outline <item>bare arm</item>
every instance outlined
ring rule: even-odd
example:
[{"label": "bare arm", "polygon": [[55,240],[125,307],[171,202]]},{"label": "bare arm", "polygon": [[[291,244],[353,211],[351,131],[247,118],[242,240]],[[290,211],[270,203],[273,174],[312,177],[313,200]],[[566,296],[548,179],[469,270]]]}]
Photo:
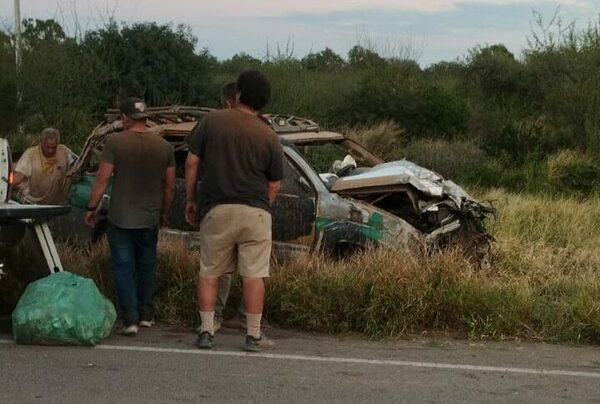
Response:
[{"label": "bare arm", "polygon": [[268,185],[268,192],[267,194],[270,205],[274,203],[278,193],[281,187],[281,181],[270,181]]},{"label": "bare arm", "polygon": [[[175,168],[174,166],[168,167],[165,174],[164,183],[163,198],[161,212],[161,216],[167,215],[170,209],[173,200],[175,189]],[[163,225],[167,222],[163,220]]]},{"label": "bare arm", "polygon": [[198,170],[200,162],[200,157],[189,151],[188,154],[185,165],[185,178],[186,198],[185,217],[187,222],[194,227],[197,226],[197,210],[196,199],[198,175]]},{"label": "bare arm", "polygon": [[88,210],[85,217],[85,223],[90,226],[94,226],[95,211],[90,209],[97,207],[108,186],[114,167],[111,163],[101,162],[96,173],[96,178],[90,194],[90,196],[87,204]]},{"label": "bare arm", "polygon": [[31,148],[26,150],[23,154],[15,164],[13,170],[13,176],[11,185],[18,187],[22,185],[32,176],[33,172],[33,161],[32,157]]},{"label": "bare arm", "polygon": [[11,185],[16,186],[18,186],[24,182],[26,178],[26,176],[20,172],[14,171],[13,174],[13,181]]}]

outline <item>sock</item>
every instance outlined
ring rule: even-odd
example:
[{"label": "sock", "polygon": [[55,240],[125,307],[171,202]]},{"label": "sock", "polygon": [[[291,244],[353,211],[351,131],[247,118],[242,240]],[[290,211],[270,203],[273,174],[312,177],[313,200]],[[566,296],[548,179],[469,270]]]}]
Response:
[{"label": "sock", "polygon": [[210,335],[214,336],[214,316],[215,312],[213,311],[208,312],[200,311],[199,312],[201,319],[200,333],[204,332],[206,331],[210,333]]},{"label": "sock", "polygon": [[256,314],[246,313],[247,330],[247,334],[255,338],[259,339],[261,336],[260,327],[262,314]]}]

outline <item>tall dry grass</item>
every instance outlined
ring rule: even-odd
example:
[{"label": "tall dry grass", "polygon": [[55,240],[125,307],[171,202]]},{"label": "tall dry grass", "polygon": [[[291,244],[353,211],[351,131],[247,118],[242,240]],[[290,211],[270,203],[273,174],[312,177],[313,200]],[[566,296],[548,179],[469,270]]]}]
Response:
[{"label": "tall dry grass", "polygon": [[598,199],[583,202],[567,198],[549,199],[494,191],[483,196],[496,201],[499,214],[491,228],[497,240],[494,265],[490,270],[480,271],[469,265],[457,251],[446,251],[429,256],[407,255],[382,250],[366,253],[340,263],[314,256],[277,269],[270,282],[268,309],[275,321],[297,328],[330,332],[358,332],[371,336],[390,336],[427,331],[451,332],[477,339],[527,338],[549,341],[600,342],[600,204]]},{"label": "tall dry grass", "polygon": [[[275,265],[268,283],[266,314],[271,323],[295,329],[331,333],[357,332],[371,337],[400,336],[410,333],[443,332],[475,339],[523,338],[548,341],[600,342],[600,198],[581,201],[570,198],[542,198],[537,196],[517,195],[495,190],[479,196],[495,201],[499,213],[490,228],[496,239],[494,264],[491,269],[483,271],[469,265],[458,251],[439,252],[428,256],[381,250],[371,251],[340,261],[314,255],[281,265]],[[157,300],[157,315],[161,321],[192,327],[196,325],[195,284],[198,268],[198,254],[179,242],[166,242],[160,243]],[[104,291],[110,293],[110,283],[107,277],[108,251],[103,245],[91,251],[83,251],[62,247],[64,265],[73,271],[94,277]],[[232,300],[239,299],[239,287],[234,287]]]},{"label": "tall dry grass", "polygon": [[439,173],[446,178],[456,178],[465,168],[480,165],[483,161],[488,160],[484,151],[473,141],[427,138],[407,139],[403,128],[396,122],[388,120],[370,125],[356,126],[348,128],[343,131],[348,137],[363,145],[380,157],[387,161],[391,161],[405,158]]},{"label": "tall dry grass", "polygon": [[[197,318],[195,281],[199,268],[199,252],[195,250],[190,250],[185,242],[179,239],[175,240],[162,237],[159,242],[158,251],[155,310],[158,318],[173,325],[193,324]],[[65,269],[74,273],[94,279],[101,292],[115,301],[116,297],[110,265],[110,255],[107,241],[103,240],[100,244],[89,247],[80,247],[68,244],[59,246],[62,263]]]}]

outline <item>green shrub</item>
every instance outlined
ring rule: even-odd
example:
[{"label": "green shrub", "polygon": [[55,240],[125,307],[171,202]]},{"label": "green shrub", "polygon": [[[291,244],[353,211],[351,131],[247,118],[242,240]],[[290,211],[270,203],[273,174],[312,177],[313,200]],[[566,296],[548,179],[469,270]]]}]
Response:
[{"label": "green shrub", "polygon": [[504,176],[506,173],[505,169],[499,161],[495,160],[487,160],[489,161],[480,162],[466,163],[461,169],[456,180],[462,184],[478,188],[496,188],[502,186]]},{"label": "green shrub", "polygon": [[16,72],[14,60],[14,48],[11,36],[7,33],[0,31],[0,70],[2,73],[0,76],[0,114],[3,118],[0,121],[0,133],[5,133],[14,129],[17,123],[17,99]]},{"label": "green shrub", "polygon": [[419,111],[420,119],[419,126],[414,129],[415,133],[429,136],[449,138],[466,133],[470,116],[469,110],[466,101],[454,91],[436,84],[432,85],[424,84],[421,93],[423,103]]},{"label": "green shrub", "polygon": [[486,158],[485,154],[474,142],[459,140],[450,141],[438,139],[425,138],[412,141],[405,146],[398,157],[404,157],[422,166],[437,172],[446,178],[451,179],[456,179],[463,171],[472,169],[470,167],[482,166]]},{"label": "green shrub", "polygon": [[504,159],[512,164],[521,164],[531,159],[538,161],[542,160],[550,154],[556,152],[562,148],[570,146],[572,141],[568,132],[556,128],[543,117],[539,117],[535,119],[528,118],[506,124],[503,129],[497,132],[492,132],[482,140],[482,147],[489,155]]},{"label": "green shrub", "polygon": [[[557,19],[547,27],[539,18],[537,31],[533,33],[532,46],[524,52],[524,61],[531,79],[528,80],[529,104],[551,121],[555,127],[568,132],[573,141],[569,147],[585,147],[592,150],[596,153],[600,152],[600,118],[598,112],[600,108],[600,77],[598,73],[598,66],[600,62],[600,19],[593,21],[583,29],[576,29],[575,25],[561,26],[561,19]],[[554,34],[555,30],[561,34]]]},{"label": "green shrub", "polygon": [[273,113],[287,114],[306,117],[315,120],[324,128],[335,126],[346,126],[349,122],[344,119],[346,115],[342,112],[344,101],[352,93],[362,77],[363,73],[352,71],[342,73],[334,71],[308,71],[299,64],[286,67],[279,65],[271,65],[265,66],[261,69],[272,83],[272,99],[266,110]]},{"label": "green shrub", "polygon": [[356,124],[372,124],[382,120],[391,120],[401,123],[409,136],[424,135],[439,137],[450,137],[466,132],[469,116],[467,104],[453,91],[429,82],[422,72],[414,73],[414,70],[403,70],[393,66],[372,70],[361,80],[358,86],[351,94],[340,110],[340,114],[350,122]]},{"label": "green shrub", "polygon": [[552,186],[548,180],[545,165],[535,161],[531,162],[527,162],[521,165],[514,164],[496,159],[492,159],[483,162],[482,164],[473,164],[465,166],[458,177],[458,182],[464,185],[468,185],[479,188],[504,188],[512,192],[520,193],[524,192],[549,196],[560,194],[560,190]]},{"label": "green shrub", "polygon": [[591,194],[600,189],[600,165],[596,164],[591,158],[580,153],[570,150],[564,150],[557,154],[550,157],[547,162],[548,176],[549,180],[554,187],[562,192],[576,192],[585,195]]},{"label": "green shrub", "polygon": [[488,97],[501,98],[514,96],[520,94],[523,90],[523,79],[524,67],[504,45],[499,44],[484,47],[478,46],[471,50],[467,60],[466,68],[470,79],[472,82],[470,85],[476,84]]}]

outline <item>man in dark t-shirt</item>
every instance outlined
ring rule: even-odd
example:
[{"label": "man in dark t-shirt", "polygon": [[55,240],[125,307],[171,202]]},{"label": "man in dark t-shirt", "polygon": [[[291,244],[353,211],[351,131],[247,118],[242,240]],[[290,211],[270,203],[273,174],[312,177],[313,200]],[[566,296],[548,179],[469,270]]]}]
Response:
[{"label": "man in dark t-shirt", "polygon": [[175,172],[174,153],[170,144],[156,134],[146,130],[146,121],[145,104],[141,99],[129,98],[122,102],[120,108],[122,116],[123,131],[109,136],[105,144],[95,182],[89,199],[85,221],[88,225],[93,226],[95,221],[95,212],[112,175],[114,179],[108,216],[110,223],[107,233],[111,254],[112,266],[119,304],[122,311],[125,325],[121,333],[128,335],[136,335],[139,326],[148,327],[152,325],[154,284],[155,277],[158,230],[159,224],[164,224],[173,198],[175,183]]},{"label": "man in dark t-shirt", "polygon": [[[214,330],[216,332],[220,329],[222,324],[224,324],[224,313],[231,287],[235,267],[235,263],[230,272],[219,277],[218,286],[218,290],[215,309]],[[238,102],[237,99],[236,82],[234,81],[224,85],[221,90],[220,103],[221,109],[228,109],[235,108]],[[232,320],[228,322],[226,326],[232,327],[236,327],[245,329],[246,320],[243,299],[240,300],[237,311],[237,315]],[[262,335],[262,341],[266,343],[270,340]]]},{"label": "man in dark t-shirt", "polygon": [[[237,78],[236,87],[240,100],[235,108],[211,112],[205,115],[188,140],[189,150],[186,166],[186,221],[195,226],[200,219],[200,249],[201,261],[198,288],[198,305],[202,322],[197,343],[198,348],[211,349],[214,332],[214,315],[218,278],[229,271],[235,261],[243,282],[243,290],[247,322],[246,351],[259,351],[262,344],[260,327],[264,298],[264,278],[269,277],[269,265],[271,250],[271,206],[277,195],[283,175],[284,154],[280,143],[275,133],[256,113],[270,101],[271,85],[262,74],[256,71],[245,71]],[[199,171],[202,182],[199,204],[196,203],[196,189]]]}]

